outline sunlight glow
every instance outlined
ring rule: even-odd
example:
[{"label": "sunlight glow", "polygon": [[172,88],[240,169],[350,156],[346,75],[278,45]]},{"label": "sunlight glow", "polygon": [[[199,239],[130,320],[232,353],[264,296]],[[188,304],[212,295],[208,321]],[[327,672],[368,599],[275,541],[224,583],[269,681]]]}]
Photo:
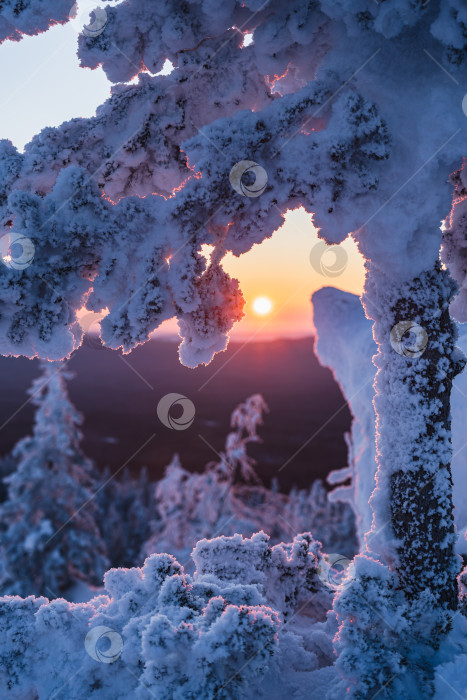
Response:
[{"label": "sunlight glow", "polygon": [[253,302],[253,309],[255,313],[260,316],[264,316],[269,314],[273,307],[272,301],[267,297],[262,296],[256,298]]}]

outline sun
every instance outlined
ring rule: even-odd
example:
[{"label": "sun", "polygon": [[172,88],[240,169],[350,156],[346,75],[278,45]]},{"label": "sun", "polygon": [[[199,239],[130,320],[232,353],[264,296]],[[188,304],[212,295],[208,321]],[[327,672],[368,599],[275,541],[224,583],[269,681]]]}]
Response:
[{"label": "sun", "polygon": [[265,316],[269,314],[272,310],[273,306],[272,301],[268,297],[262,296],[256,298],[253,302],[253,307],[254,313],[260,316]]}]

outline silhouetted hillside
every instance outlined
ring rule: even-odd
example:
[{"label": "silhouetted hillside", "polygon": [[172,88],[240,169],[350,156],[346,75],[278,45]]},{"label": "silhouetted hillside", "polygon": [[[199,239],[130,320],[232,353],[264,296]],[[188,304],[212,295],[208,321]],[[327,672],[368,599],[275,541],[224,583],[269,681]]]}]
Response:
[{"label": "silhouetted hillside", "polygon": [[[283,490],[293,483],[303,486],[346,463],[346,448],[342,434],[349,428],[350,414],[329,370],[321,368],[314,354],[312,339],[253,342],[246,345],[231,343],[227,351],[217,356],[210,366],[191,370],[180,365],[175,344],[170,341],[152,340],[126,356],[103,348],[93,338],[70,359],[69,366],[76,374],[69,387],[72,400],[85,417],[84,432],[84,450],[102,467],[108,463],[114,471],[128,461],[134,470],[146,463],[152,476],[159,476],[176,450],[186,468],[200,470],[206,462],[218,457],[206,443],[218,451],[222,450],[231,411],[251,393],[262,393],[271,409],[259,431],[265,442],[252,450],[258,462],[257,470],[267,484],[276,475]],[[38,372],[37,362],[24,359],[0,358],[0,370],[2,397],[0,404],[0,454],[5,454],[18,439],[31,431],[32,410],[24,392]],[[159,398],[170,392],[177,392],[190,398],[196,406],[196,419],[189,429],[182,431],[169,430],[159,422],[156,411]]]}]

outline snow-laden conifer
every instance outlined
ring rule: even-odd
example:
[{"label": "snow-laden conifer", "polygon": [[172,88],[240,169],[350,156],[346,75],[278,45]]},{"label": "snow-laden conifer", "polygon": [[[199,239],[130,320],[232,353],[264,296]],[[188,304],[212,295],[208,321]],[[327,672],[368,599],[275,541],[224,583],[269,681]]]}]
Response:
[{"label": "snow-laden conifer", "polygon": [[29,392],[33,403],[37,407],[32,436],[22,439],[15,447],[11,455],[16,467],[12,474],[6,477],[7,498],[0,506],[0,554],[1,560],[0,589],[2,594],[59,596],[78,579],[93,584],[99,584],[109,564],[104,543],[97,523],[98,511],[94,497],[95,483],[91,475],[92,465],[80,449],[81,434],[79,428],[82,418],[68,398],[65,382],[71,375],[58,363],[44,363],[41,376],[35,380]]}]

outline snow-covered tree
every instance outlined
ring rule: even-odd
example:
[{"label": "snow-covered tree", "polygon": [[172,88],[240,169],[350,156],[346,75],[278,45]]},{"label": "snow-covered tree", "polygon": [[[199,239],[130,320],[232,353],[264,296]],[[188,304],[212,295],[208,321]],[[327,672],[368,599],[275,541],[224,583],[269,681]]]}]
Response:
[{"label": "snow-covered tree", "polygon": [[[371,321],[366,318],[359,298],[355,295],[331,288],[324,288],[313,294],[313,318],[318,334],[316,349],[320,361],[332,369],[352,412],[353,420],[350,433],[347,437],[349,451],[347,466],[328,475],[327,481],[335,487],[328,497],[331,501],[340,500],[350,504],[355,512],[359,539],[364,545],[364,536],[371,528],[371,513],[367,505],[375,485],[376,460],[375,425],[375,414],[372,402],[373,384],[376,368],[372,361],[374,350]],[[452,460],[453,494],[455,523],[458,531],[457,552],[467,555],[467,542],[465,535],[467,528],[467,503],[465,497],[467,486],[467,451],[463,449],[465,445],[465,427],[467,420],[467,372],[456,376],[451,402],[453,434],[453,456]],[[459,327],[459,347],[467,354],[467,329],[462,323]],[[319,532],[310,524],[310,530],[324,543]]]},{"label": "snow-covered tree", "polygon": [[[327,243],[339,243],[351,232],[365,257],[367,274],[363,303],[376,340],[377,487],[372,496],[373,520],[368,550],[395,571],[408,603],[416,609],[428,589],[439,634],[449,626],[450,615],[457,605],[455,541],[451,491],[450,394],[452,381],[465,362],[455,347],[456,332],[448,311],[456,287],[438,259],[442,238],[440,223],[449,213],[452,193],[447,175],[463,163],[466,117],[461,106],[467,61],[467,19],[463,0],[359,0],[350,4],[344,0],[234,0],[221,4],[208,0],[188,2],[133,0],[106,7],[106,28],[96,37],[81,35],[78,48],[82,66],[101,66],[115,86],[111,97],[92,119],[77,119],[37,135],[21,154],[7,141],[0,147],[0,214],[6,231],[33,240],[35,258],[20,270],[10,263],[19,254],[9,247],[3,259],[9,263],[2,277],[2,353],[63,358],[83,339],[75,314],[84,302],[90,311],[110,310],[101,325],[103,344],[129,352],[166,318],[177,317],[183,341],[179,351],[183,363],[195,367],[225,348],[229,329],[242,314],[243,300],[237,283],[224,272],[219,261],[228,250],[239,256],[279,228],[287,209],[304,205]],[[463,221],[460,186],[445,234],[446,264],[456,278],[462,277]],[[8,2],[2,15],[21,33],[28,14]],[[168,76],[156,76],[168,58],[175,68]],[[247,178],[253,172],[263,185],[254,193]],[[208,264],[200,250],[205,243],[215,246]],[[30,0],[25,7],[54,6],[53,1]],[[459,295],[455,314],[463,316],[463,295]],[[137,84],[123,84],[140,73]]]},{"label": "snow-covered tree", "polygon": [[198,539],[211,536],[217,533],[216,526],[222,514],[224,502],[229,488],[229,482],[220,478],[217,472],[210,470],[205,473],[190,473],[182,467],[178,455],[174,455],[173,459],[167,467],[163,478],[155,484],[155,499],[158,519],[152,522],[152,533],[144,548],[146,555],[155,552],[169,552],[177,555],[182,561],[187,558]]},{"label": "snow-covered tree", "polygon": [[[338,552],[351,558],[357,550],[353,509],[347,504],[330,502],[321,481],[317,480],[308,490],[292,488],[289,494],[280,493],[276,483],[269,489],[262,484],[254,468],[255,462],[247,453],[248,443],[260,441],[256,428],[262,424],[262,413],[267,407],[261,395],[253,395],[234,409],[231,418],[231,427],[235,429],[226,436],[225,450],[220,452],[218,461],[208,463],[203,472],[190,472],[183,468],[177,454],[166,469],[164,477],[155,484],[155,511],[151,526],[152,532],[143,549],[145,556],[157,552],[169,552],[185,563],[198,540],[220,534],[229,535],[240,534],[247,538],[261,530],[266,532],[272,543],[287,542],[295,533],[312,532],[315,540],[319,540],[325,552]],[[121,532],[117,522],[108,531]]]},{"label": "snow-covered tree", "polygon": [[14,448],[11,456],[16,466],[14,472],[5,479],[8,491],[7,498],[0,506],[0,591],[4,594],[28,595],[41,594],[51,597],[58,595],[79,579],[92,583],[100,583],[108,564],[105,547],[96,520],[97,512],[93,491],[92,466],[80,449],[81,434],[79,428],[82,419],[68,398],[65,382],[71,375],[58,363],[44,363],[41,376],[34,381],[30,391],[31,401],[37,406],[32,437],[23,438]]},{"label": "snow-covered tree", "polygon": [[182,467],[179,456],[175,455],[166,469],[165,476],[155,485],[155,497],[158,520],[153,522],[153,533],[143,550],[147,555],[155,551],[167,551],[175,554],[182,559],[187,558],[198,540],[221,533],[225,534],[237,532],[248,535],[277,520],[277,511],[281,509],[284,498],[260,486],[258,477],[254,469],[254,461],[247,453],[248,443],[261,441],[256,430],[262,423],[263,411],[268,409],[262,395],[252,395],[234,410],[231,417],[232,430],[226,437],[224,451],[219,452],[219,460],[207,464],[203,472],[190,473]]},{"label": "snow-covered tree", "polygon": [[[288,208],[303,204],[311,210],[337,208],[330,205],[376,189],[378,162],[389,157],[389,135],[374,106],[349,85],[332,99],[339,86],[339,74],[325,69],[317,80],[313,80],[319,60],[308,60],[317,35],[320,58],[325,51],[330,20],[317,6],[285,5],[277,1],[262,4],[233,2],[219,11],[206,2],[154,4],[143,0],[106,7],[107,25],[99,37],[80,36],[79,49],[82,64],[94,68],[100,63],[109,78],[118,84],[95,118],[77,119],[37,135],[21,154],[7,140],[1,144],[2,199],[0,212],[5,229],[34,240],[35,260],[23,270],[7,269],[3,284],[5,345],[2,352],[62,358],[82,341],[82,331],[74,312],[84,305],[91,311],[110,310],[100,325],[105,345],[130,351],[164,320],[176,315],[184,341],[180,350],[182,361],[194,367],[226,347],[228,330],[242,314],[243,300],[237,284],[222,269],[220,261],[225,252],[243,253],[275,231]],[[231,185],[229,174],[238,162],[254,156],[267,171],[268,185],[260,197],[241,196]],[[159,71],[167,58],[175,65],[170,75],[152,76],[143,70]],[[204,242],[216,246],[208,265],[200,250]],[[246,47],[243,34],[254,31],[254,41]],[[291,64],[284,83],[271,77],[285,72]],[[121,84],[141,72],[137,84]]]}]

